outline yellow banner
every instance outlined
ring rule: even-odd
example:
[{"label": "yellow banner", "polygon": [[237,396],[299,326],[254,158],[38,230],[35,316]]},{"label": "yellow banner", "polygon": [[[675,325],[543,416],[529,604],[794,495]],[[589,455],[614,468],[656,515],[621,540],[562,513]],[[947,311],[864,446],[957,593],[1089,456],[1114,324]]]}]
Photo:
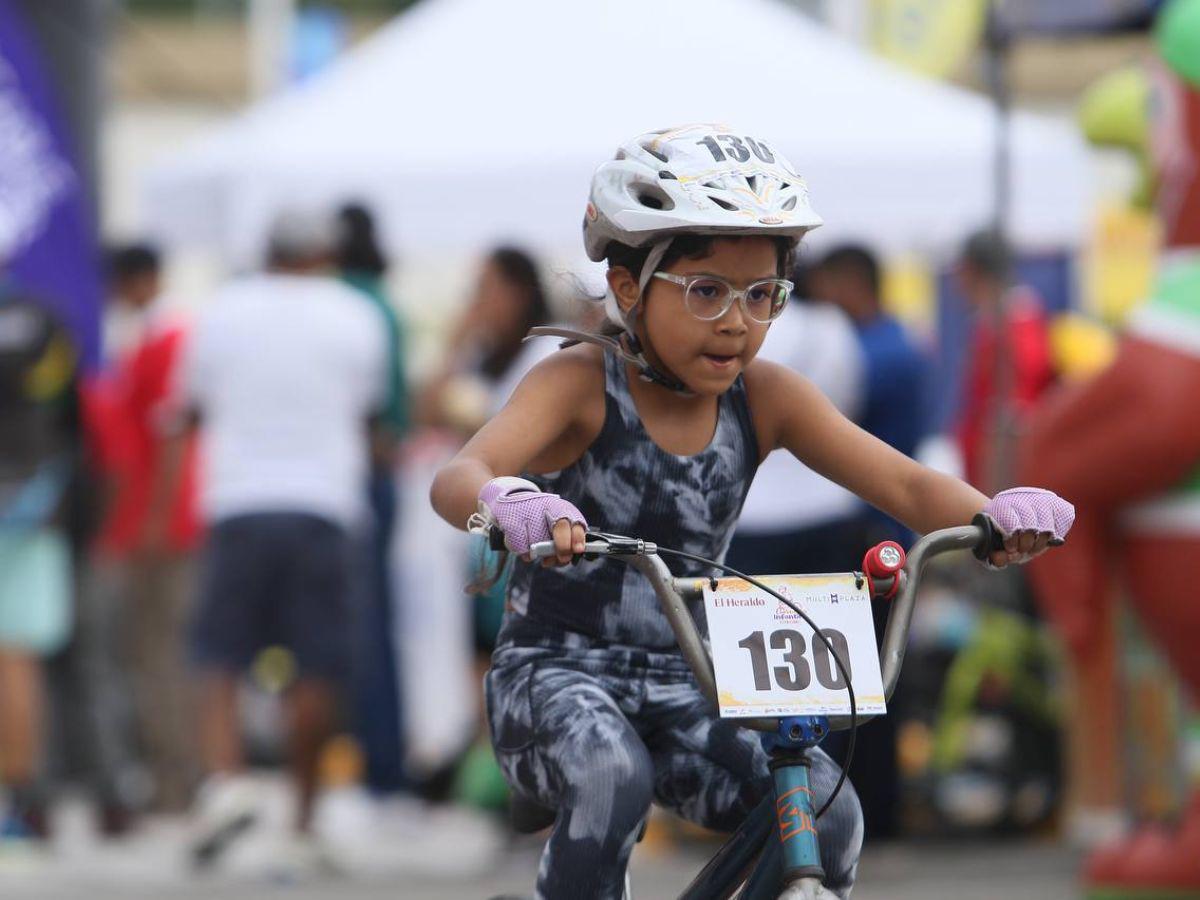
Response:
[{"label": "yellow banner", "polygon": [[986,0],[871,0],[871,30],[873,47],[882,55],[906,67],[934,77],[946,77],[956,72],[969,56],[978,42],[985,22]]}]

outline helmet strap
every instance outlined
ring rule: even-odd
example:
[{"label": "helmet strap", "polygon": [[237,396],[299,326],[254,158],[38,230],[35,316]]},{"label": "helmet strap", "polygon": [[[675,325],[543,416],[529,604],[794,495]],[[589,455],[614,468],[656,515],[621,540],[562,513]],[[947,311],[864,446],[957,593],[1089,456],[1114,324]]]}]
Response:
[{"label": "helmet strap", "polygon": [[669,376],[653,366],[646,357],[644,349],[636,334],[631,331],[624,333],[621,337],[622,342],[627,345],[629,352],[628,356],[640,370],[639,377],[644,381],[659,385],[684,396],[692,396],[693,392],[682,382]]},{"label": "helmet strap", "polygon": [[670,247],[673,239],[669,237],[652,246],[639,275],[638,283],[639,287],[638,299],[628,312],[622,311],[622,318],[627,330],[631,335],[635,333],[636,314],[642,303],[646,291],[650,282]]},{"label": "helmet strap", "polygon": [[531,329],[526,339],[535,336],[557,336],[565,339],[561,346],[565,348],[579,342],[596,344],[638,368],[641,379],[685,396],[692,396],[693,392],[682,382],[661,372],[650,363],[636,332],[637,315],[650,280],[660,264],[671,244],[671,238],[667,238],[653,245],[639,274],[639,297],[629,310],[623,310],[610,286],[605,297],[606,311],[610,320],[623,331],[619,334],[599,334],[549,326],[538,326]]},{"label": "helmet strap", "polygon": [[639,293],[637,302],[627,311],[618,308],[625,331],[621,341],[628,346],[629,353],[625,356],[639,368],[641,380],[659,385],[684,396],[691,396],[692,392],[682,382],[663,373],[653,366],[646,357],[642,343],[637,336],[636,327],[637,314],[643,302],[644,296],[651,279],[661,263],[671,245],[673,238],[668,237],[652,246],[639,275]]},{"label": "helmet strap", "polygon": [[563,338],[560,348],[566,348],[581,343],[589,343],[599,346],[638,368],[640,378],[647,382],[657,384],[684,396],[692,396],[693,392],[682,383],[661,373],[648,362],[636,336],[628,332],[617,334],[608,334],[588,332],[554,326],[536,326],[531,328],[524,341],[534,337],[549,336]]}]

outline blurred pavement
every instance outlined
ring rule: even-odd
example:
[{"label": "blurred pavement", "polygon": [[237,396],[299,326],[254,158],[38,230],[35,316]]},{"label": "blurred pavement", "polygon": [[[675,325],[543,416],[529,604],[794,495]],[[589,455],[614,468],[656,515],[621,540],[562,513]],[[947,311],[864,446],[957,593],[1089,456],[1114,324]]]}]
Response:
[{"label": "blurred pavement", "polygon": [[[1076,859],[1072,853],[1054,845],[1004,844],[993,847],[966,844],[923,847],[909,844],[867,851],[859,867],[859,882],[853,893],[853,900],[1014,900],[1074,900],[1080,896],[1075,884]],[[536,868],[536,850],[525,859],[514,858],[484,879],[437,883],[417,880],[390,894],[383,890],[346,895],[381,900],[386,897],[410,896],[430,900],[478,900],[506,892],[529,897]],[[635,900],[663,900],[677,896],[707,859],[705,847],[691,845],[668,858],[636,853],[633,868],[633,893]]]},{"label": "blurred pavement", "polygon": [[[0,898],[63,900],[242,900],[272,898],[359,900],[483,900],[498,894],[530,896],[541,842],[537,838],[509,839],[489,818],[461,809],[429,810],[414,804],[374,805],[352,792],[331,798],[320,812],[326,832],[335,836],[336,860],[355,874],[338,878],[285,875],[274,865],[287,809],[284,791],[277,784],[272,805],[260,826],[231,848],[218,871],[199,877],[186,868],[187,823],[175,819],[146,824],[133,837],[103,845],[92,836],[89,813],[81,802],[68,802],[57,811],[57,836],[53,855],[45,859],[0,852]],[[992,843],[899,844],[867,850],[861,863],[853,900],[994,900],[999,899],[1066,900],[1080,896],[1074,885],[1077,856],[1056,844],[999,841]],[[715,848],[716,843],[659,841],[638,846],[633,865],[634,896],[640,900],[675,897]]]}]

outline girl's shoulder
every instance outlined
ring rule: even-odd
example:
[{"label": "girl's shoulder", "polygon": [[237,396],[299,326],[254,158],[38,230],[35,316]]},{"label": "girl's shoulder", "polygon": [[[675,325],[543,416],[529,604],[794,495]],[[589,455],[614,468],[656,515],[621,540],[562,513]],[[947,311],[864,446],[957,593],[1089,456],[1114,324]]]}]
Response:
[{"label": "girl's shoulder", "polygon": [[748,397],[754,406],[765,408],[776,405],[775,391],[782,389],[786,390],[787,383],[796,377],[796,372],[782,365],[762,358],[754,358],[743,370],[743,379]]},{"label": "girl's shoulder", "polygon": [[765,412],[791,409],[798,403],[803,403],[823,395],[808,377],[787,366],[764,359],[754,359],[745,369],[743,376],[745,387],[752,409],[760,409]]},{"label": "girl's shoulder", "polygon": [[555,351],[539,361],[532,367],[527,378],[557,390],[570,392],[594,390],[597,385],[603,388],[605,377],[604,351],[597,346],[581,344]]},{"label": "girl's shoulder", "polygon": [[589,345],[577,345],[568,348],[557,350],[535,364],[525,376],[515,391],[514,396],[544,409],[556,409],[574,419],[587,408],[597,406],[602,410],[604,405],[605,381],[605,366],[602,349]]},{"label": "girl's shoulder", "polygon": [[778,436],[786,418],[811,401],[812,393],[817,390],[807,379],[790,368],[768,360],[756,358],[747,365],[743,373],[747,401],[755,431],[764,455],[778,444]]},{"label": "girl's shoulder", "polygon": [[575,462],[597,438],[603,428],[606,412],[604,351],[592,345],[578,345],[556,351],[533,367],[517,391],[528,408],[542,411],[558,423],[561,429],[553,442],[541,450],[529,463],[529,471],[540,473],[559,470]]}]

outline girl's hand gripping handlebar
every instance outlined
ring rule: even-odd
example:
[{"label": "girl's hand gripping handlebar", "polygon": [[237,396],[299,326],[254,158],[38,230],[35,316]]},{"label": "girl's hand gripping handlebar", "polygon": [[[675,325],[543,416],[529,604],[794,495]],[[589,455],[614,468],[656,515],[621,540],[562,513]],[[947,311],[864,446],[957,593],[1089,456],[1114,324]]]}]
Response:
[{"label": "girl's hand gripping handlebar", "polygon": [[469,530],[490,533],[494,547],[497,531],[502,535],[504,549],[529,557],[531,545],[541,542],[552,542],[555,548],[554,561],[560,564],[571,562],[573,555],[584,552],[586,520],[574,505],[555,494],[541,492],[532,482],[517,477],[499,477],[487,482],[479,492],[477,511],[468,523]]},{"label": "girl's hand gripping handlebar", "polygon": [[1017,487],[1000,492],[988,502],[972,522],[986,532],[987,538],[975,551],[976,557],[992,567],[999,568],[1011,563],[1021,564],[1037,556],[1049,547],[1063,544],[1074,521],[1075,513],[1073,505],[1047,490],[1027,487]]}]

